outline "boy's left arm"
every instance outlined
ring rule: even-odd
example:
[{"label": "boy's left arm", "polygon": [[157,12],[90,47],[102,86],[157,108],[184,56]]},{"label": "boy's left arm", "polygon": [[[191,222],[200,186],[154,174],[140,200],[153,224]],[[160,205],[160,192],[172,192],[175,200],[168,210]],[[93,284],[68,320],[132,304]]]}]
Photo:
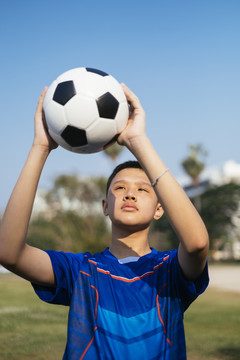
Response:
[{"label": "boy's left arm", "polygon": [[163,208],[170,222],[180,241],[178,252],[179,263],[185,277],[190,280],[194,280],[198,278],[204,269],[206,264],[209,245],[208,233],[204,224],[199,214],[190,200],[184,191],[172,175],[170,171],[166,171],[166,166],[156,152],[145,133],[145,114],[138,99],[127,87],[123,86],[125,94],[132,108],[132,112],[126,128],[119,136],[118,142],[126,146],[139,161],[152,183],[162,174],[163,174],[159,179],[154,186],[155,191],[159,201]]}]

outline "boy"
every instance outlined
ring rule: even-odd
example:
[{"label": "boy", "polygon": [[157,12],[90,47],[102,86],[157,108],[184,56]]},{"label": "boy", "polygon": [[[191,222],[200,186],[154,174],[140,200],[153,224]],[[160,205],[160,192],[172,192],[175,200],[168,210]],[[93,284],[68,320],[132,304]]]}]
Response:
[{"label": "boy", "polygon": [[[100,254],[81,253],[75,254],[50,251],[46,252],[29,246],[25,241],[33,203],[40,175],[49,153],[57,146],[47,133],[44,126],[42,106],[46,88],[40,97],[35,116],[35,132],[34,141],[27,160],[9,201],[0,227],[0,261],[6,268],[31,281],[39,297],[48,302],[69,305],[68,339],[64,359],[135,359],[186,359],[186,354],[183,324],[183,313],[193,300],[204,291],[208,284],[207,257],[209,243],[207,231],[199,215],[186,195],[157,154],[145,133],[145,114],[138,99],[126,86],[122,85],[132,110],[127,126],[119,136],[118,142],[128,148],[139,162],[129,162],[116,168],[109,180],[106,198],[103,201],[103,210],[105,215],[110,217],[112,224],[112,239],[110,247]],[[164,210],[179,239],[179,248],[172,251],[159,252],[149,247],[148,234],[151,221],[159,219],[162,215]]]}]

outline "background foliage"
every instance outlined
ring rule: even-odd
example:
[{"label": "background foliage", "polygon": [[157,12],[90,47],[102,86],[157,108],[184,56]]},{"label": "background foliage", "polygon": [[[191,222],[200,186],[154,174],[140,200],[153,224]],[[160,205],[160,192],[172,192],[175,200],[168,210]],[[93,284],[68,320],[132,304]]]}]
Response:
[{"label": "background foliage", "polygon": [[[28,242],[32,245],[45,249],[59,250],[77,252],[98,252],[104,249],[108,245],[111,238],[111,229],[109,220],[102,214],[101,201],[105,196],[105,188],[107,179],[100,177],[84,179],[79,178],[75,175],[61,175],[55,179],[51,190],[50,188],[44,196],[46,204],[46,209],[41,212],[37,212],[31,221],[28,234]],[[216,248],[216,244],[220,247],[228,240],[231,235],[231,231],[235,226],[234,215],[238,213],[240,198],[240,185],[232,183],[219,186],[209,187],[200,197],[201,208],[200,213],[205,223],[209,233],[210,239],[210,249]],[[150,233],[150,244],[158,250],[168,250],[177,247],[178,240],[165,215],[159,221],[153,221]]]}]

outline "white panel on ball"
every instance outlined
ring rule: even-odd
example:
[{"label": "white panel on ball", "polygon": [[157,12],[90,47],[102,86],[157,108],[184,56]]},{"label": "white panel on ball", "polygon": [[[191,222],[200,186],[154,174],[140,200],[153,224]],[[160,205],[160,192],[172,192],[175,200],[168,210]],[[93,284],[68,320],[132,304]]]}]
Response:
[{"label": "white panel on ball", "polygon": [[48,88],[47,92],[44,99],[44,103],[43,105],[45,109],[47,105],[47,104],[52,101],[53,95],[55,91],[56,87],[58,83],[56,79]]},{"label": "white panel on ball", "polygon": [[126,103],[126,98],[123,90],[121,86],[117,80],[111,76],[108,76],[104,78],[104,82],[106,83],[106,87],[111,94],[116,97],[116,98],[119,102],[123,102]]},{"label": "white panel on ball", "polygon": [[59,76],[58,77],[57,79],[58,83],[65,81],[73,80],[74,79],[81,78],[86,71],[85,72],[85,68],[73,68],[75,69],[71,69],[65,72]]},{"label": "white panel on ball", "polygon": [[[78,127],[82,129],[87,129],[98,117],[98,111],[97,106],[95,101],[92,97],[88,97],[81,95],[77,95],[72,98],[64,107],[64,109],[66,114],[66,118],[69,124],[73,126]],[[81,109],[81,111],[78,110]]]},{"label": "white panel on ball", "polygon": [[87,95],[94,98],[95,99],[107,92],[107,89],[103,80],[103,77],[97,74],[89,72],[87,72],[83,74],[81,78],[79,78],[76,82],[76,86],[77,90],[80,94]]},{"label": "white panel on ball", "polygon": [[53,101],[50,101],[46,106],[44,111],[47,118],[48,126],[51,131],[57,134],[60,134],[68,124],[66,118],[63,106]]},{"label": "white panel on ball", "polygon": [[120,103],[118,110],[118,112],[116,116],[116,129],[117,133],[121,133],[126,126],[126,122],[125,119],[129,117],[129,110],[128,105],[127,107],[125,103]]},{"label": "white panel on ball", "polygon": [[[116,134],[116,132],[117,134],[115,121],[106,119],[99,118],[99,119],[92,124],[87,130],[87,136],[89,143],[95,143],[102,144],[102,147],[108,143]],[[104,131],[101,130],[104,129]]]}]

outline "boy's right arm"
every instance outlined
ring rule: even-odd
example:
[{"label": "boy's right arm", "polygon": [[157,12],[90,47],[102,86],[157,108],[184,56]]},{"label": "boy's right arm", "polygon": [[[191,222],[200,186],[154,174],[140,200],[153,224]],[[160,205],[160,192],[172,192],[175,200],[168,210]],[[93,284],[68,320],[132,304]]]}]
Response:
[{"label": "boy's right arm", "polygon": [[35,117],[35,135],[33,144],[26,162],[13,191],[2,219],[0,227],[0,263],[8,269],[22,277],[35,283],[51,286],[55,284],[55,278],[50,259],[47,253],[39,249],[30,246],[26,244],[26,239],[30,218],[38,184],[43,167],[48,156],[51,150],[57,146],[49,136],[44,126],[43,113],[42,107],[44,98],[46,93],[46,88],[41,95],[39,100]]}]

